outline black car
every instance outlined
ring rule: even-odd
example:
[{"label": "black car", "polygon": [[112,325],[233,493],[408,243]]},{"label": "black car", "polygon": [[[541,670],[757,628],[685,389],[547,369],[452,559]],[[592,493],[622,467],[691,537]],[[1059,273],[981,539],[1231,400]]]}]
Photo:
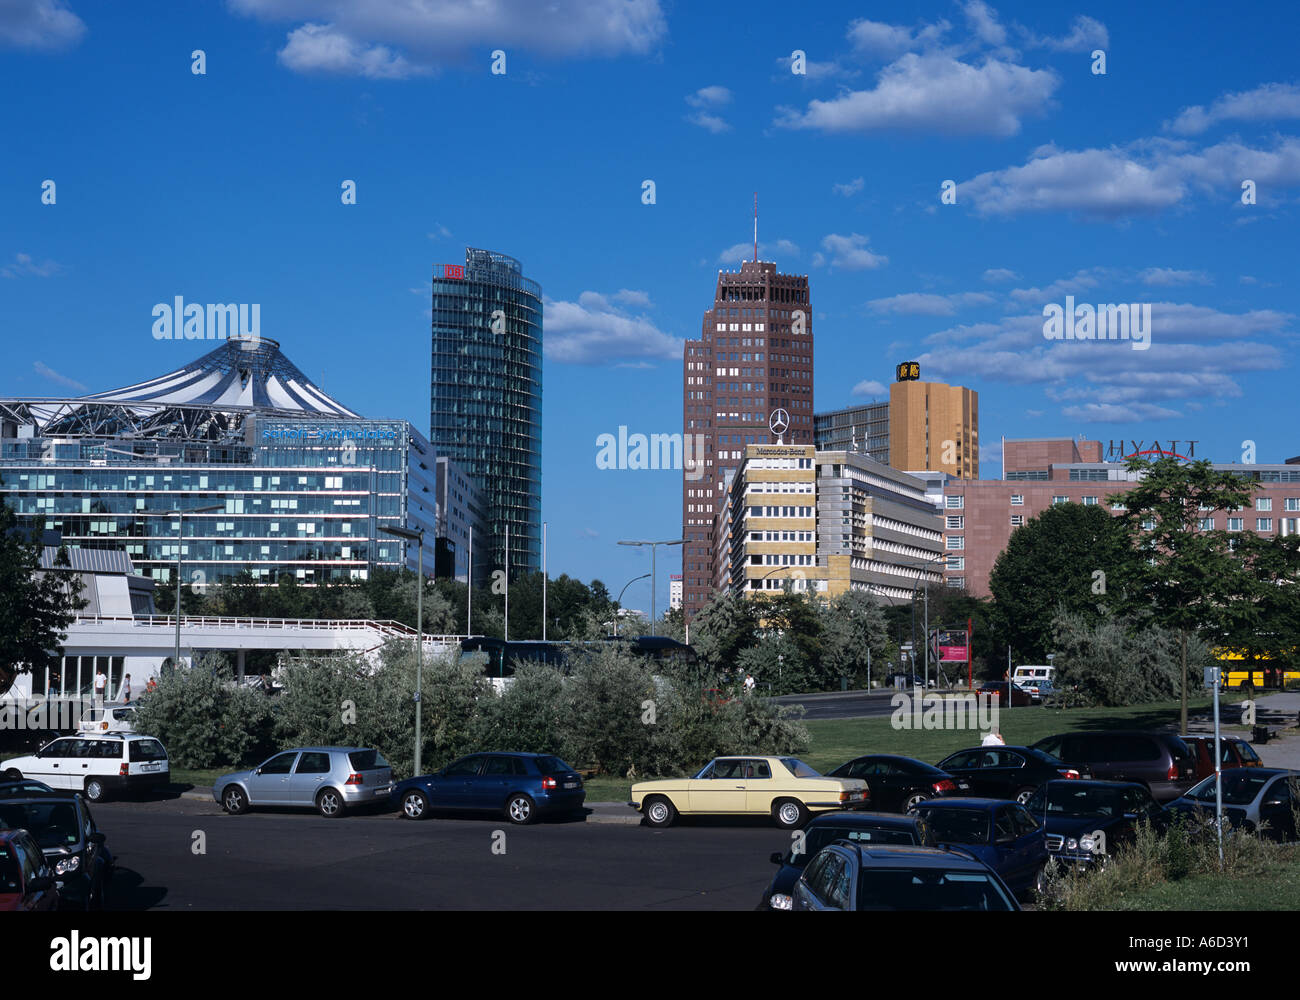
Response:
[{"label": "black car", "polygon": [[1141,783],[1146,785],[1155,799],[1163,803],[1177,798],[1187,792],[1196,782],[1196,760],[1191,750],[1177,735],[1131,730],[1069,732],[1053,735],[1036,742],[1033,747],[1056,757],[1081,771],[1087,770],[1095,779]]},{"label": "black car", "polygon": [[1066,865],[1090,867],[1104,864],[1119,846],[1133,842],[1138,823],[1146,820],[1160,833],[1169,827],[1170,815],[1166,808],[1157,803],[1145,786],[1137,783],[1090,780],[1050,781],[1040,787],[1026,804],[1026,809],[1045,825],[1048,850],[1057,861]]},{"label": "black car", "polygon": [[840,840],[857,843],[907,845],[924,845],[932,843],[928,836],[924,823],[916,817],[872,812],[833,812],[814,817],[802,831],[802,839],[797,839],[788,852],[773,852],[770,860],[781,867],[763,894],[757,908],[761,910],[787,910],[791,908],[793,888],[809,860],[827,845]]},{"label": "black car", "polygon": [[[1223,771],[1220,776],[1220,793],[1226,827],[1230,829],[1240,829],[1272,839],[1285,842],[1297,840],[1297,829],[1293,804],[1300,804],[1300,772],[1276,768],[1240,768]],[[1193,828],[1212,823],[1215,809],[1215,777],[1211,775],[1200,782],[1184,796],[1168,805],[1171,813],[1180,814],[1193,823]]]},{"label": "black car", "polygon": [[54,790],[0,798],[0,829],[26,829],[36,841],[54,873],[61,903],[71,908],[90,910],[103,908],[114,865],[113,858],[96,826],[87,804],[79,793]]},{"label": "black car", "polygon": [[951,795],[970,794],[970,785],[965,779],[956,777],[931,764],[904,756],[878,754],[862,756],[849,761],[828,773],[828,777],[864,779],[869,786],[871,804],[878,809],[905,812],[926,799]]},{"label": "black car", "polygon": [[1010,687],[1010,694],[1008,694],[1008,683],[1004,681],[990,681],[982,684],[977,693],[982,696],[987,696],[1001,707],[1027,707],[1033,704],[1031,693],[1014,682]]},{"label": "black car", "polygon": [[1038,749],[1022,746],[993,746],[972,747],[957,752],[937,763],[940,769],[969,783],[973,795],[995,798],[1013,799],[1024,804],[1039,786],[1047,781],[1061,779],[1072,780],[1091,776],[1067,765],[1055,757]]},{"label": "black car", "polygon": [[794,886],[793,910],[1019,911],[1019,906],[1013,895],[995,872],[966,854],[928,846],[867,845],[840,840],[815,855]]}]

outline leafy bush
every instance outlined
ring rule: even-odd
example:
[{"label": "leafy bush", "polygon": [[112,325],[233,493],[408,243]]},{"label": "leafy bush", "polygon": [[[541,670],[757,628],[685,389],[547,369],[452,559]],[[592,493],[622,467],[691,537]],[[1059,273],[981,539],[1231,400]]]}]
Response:
[{"label": "leafy bush", "polygon": [[[1124,617],[1106,613],[1094,624],[1083,617],[1061,610],[1054,620],[1054,635],[1057,650],[1054,687],[1064,690],[1076,689],[1085,703],[1101,706],[1124,706],[1170,699],[1178,696],[1181,685],[1180,637],[1176,631],[1158,626],[1145,617]],[[1208,647],[1193,635],[1186,640],[1189,676],[1198,676],[1201,666],[1210,663]]]},{"label": "leafy bush", "polygon": [[217,675],[218,659],[204,655],[193,668],[172,671],[159,678],[156,690],[141,696],[134,724],[137,731],[157,737],[164,745],[173,766],[188,769],[200,769],[243,766],[259,762],[275,751],[275,721],[271,701],[262,692],[234,686]]},{"label": "leafy bush", "polygon": [[529,662],[516,668],[513,682],[499,697],[485,696],[478,699],[475,723],[476,742],[480,749],[507,749],[521,752],[558,753],[562,751],[564,734],[563,677],[554,667]]}]

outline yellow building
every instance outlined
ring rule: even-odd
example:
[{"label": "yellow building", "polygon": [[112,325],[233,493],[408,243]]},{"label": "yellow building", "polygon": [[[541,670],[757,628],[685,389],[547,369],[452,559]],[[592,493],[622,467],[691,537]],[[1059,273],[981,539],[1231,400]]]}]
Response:
[{"label": "yellow building", "polygon": [[918,471],[942,471],[960,479],[979,479],[978,392],[964,387],[912,380],[893,382],[890,387],[889,422],[890,442],[889,463],[894,469]]}]

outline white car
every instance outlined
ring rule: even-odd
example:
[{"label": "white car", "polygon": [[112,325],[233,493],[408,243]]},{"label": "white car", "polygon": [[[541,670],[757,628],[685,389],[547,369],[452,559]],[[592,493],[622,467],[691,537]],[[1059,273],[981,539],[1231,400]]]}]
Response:
[{"label": "white car", "polygon": [[0,772],[6,780],[35,779],[54,788],[81,791],[89,801],[100,801],[113,791],[152,789],[166,786],[170,780],[169,759],[161,743],[153,737],[122,733],[110,733],[100,736],[72,736],[55,739],[35,754],[0,761]]},{"label": "white car", "polygon": [[82,717],[78,725],[78,733],[96,735],[109,732],[136,733],[134,726],[135,706],[129,703],[121,706],[108,706],[88,710]]}]

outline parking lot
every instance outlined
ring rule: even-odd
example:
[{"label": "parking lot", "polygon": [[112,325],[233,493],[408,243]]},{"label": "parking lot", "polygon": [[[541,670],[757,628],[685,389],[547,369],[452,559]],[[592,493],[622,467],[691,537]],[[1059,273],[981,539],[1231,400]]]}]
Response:
[{"label": "parking lot", "polygon": [[109,908],[130,910],[317,909],[753,909],[775,869],[767,860],[771,852],[789,847],[790,837],[762,819],[701,821],[664,830],[581,822],[549,822],[517,828],[499,819],[437,818],[419,822],[399,820],[394,813],[360,814],[329,821],[311,813],[267,810],[236,817],[225,815],[216,804],[187,799],[105,802],[95,807],[95,817],[117,859],[118,869],[110,891]]}]

